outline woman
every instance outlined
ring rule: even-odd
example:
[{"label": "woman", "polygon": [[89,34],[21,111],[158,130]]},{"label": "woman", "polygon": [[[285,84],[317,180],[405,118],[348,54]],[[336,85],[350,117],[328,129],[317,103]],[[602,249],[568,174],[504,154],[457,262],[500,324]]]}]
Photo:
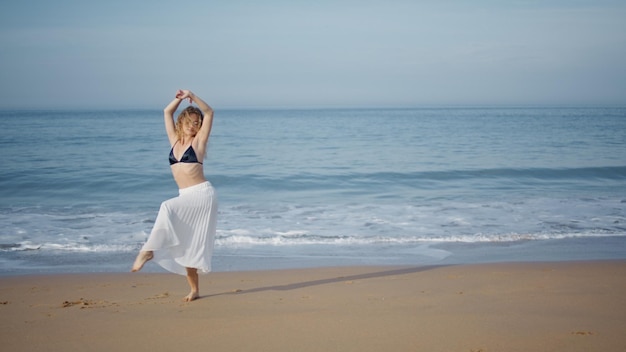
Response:
[{"label": "woman", "polygon": [[[217,198],[212,185],[205,179],[202,162],[204,158],[213,120],[213,109],[200,98],[188,90],[178,90],[173,101],[164,108],[165,129],[172,147],[169,156],[172,174],[179,188],[179,196],[168,200],[162,203],[150,236],[138,255],[132,267],[133,272],[139,271],[148,260],[153,260],[164,268],[177,274],[186,275],[191,291],[183,300],[188,302],[199,298],[199,286],[198,271],[205,274],[211,270],[211,259],[216,228]],[[189,106],[179,115],[176,123],[174,123],[174,114],[181,102],[186,99],[196,104],[199,108]]]}]

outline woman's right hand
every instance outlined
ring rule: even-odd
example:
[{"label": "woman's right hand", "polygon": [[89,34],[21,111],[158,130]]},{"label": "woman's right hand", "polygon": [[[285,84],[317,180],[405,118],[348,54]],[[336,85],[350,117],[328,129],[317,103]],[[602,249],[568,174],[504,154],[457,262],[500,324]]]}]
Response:
[{"label": "woman's right hand", "polygon": [[190,104],[192,103],[192,95],[191,91],[187,90],[178,90],[175,97],[182,100],[188,99]]}]

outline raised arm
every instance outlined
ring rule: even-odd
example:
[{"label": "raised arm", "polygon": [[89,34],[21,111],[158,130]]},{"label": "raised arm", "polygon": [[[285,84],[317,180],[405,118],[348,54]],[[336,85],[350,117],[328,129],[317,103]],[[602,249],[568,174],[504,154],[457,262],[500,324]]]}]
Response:
[{"label": "raised arm", "polygon": [[214,112],[212,108],[205,102],[201,98],[197,96],[192,92],[188,90],[179,90],[176,95],[176,98],[182,100],[187,99],[191,102],[195,103],[202,112],[203,114],[203,121],[199,131],[196,135],[195,139],[197,142],[198,147],[203,149],[206,147],[211,130],[213,121],[213,116]]},{"label": "raised arm", "polygon": [[164,109],[164,120],[166,132],[171,145],[172,147],[178,139],[176,132],[176,130],[174,118],[174,114],[181,102],[183,98],[178,98],[178,93],[176,98],[171,101]]}]

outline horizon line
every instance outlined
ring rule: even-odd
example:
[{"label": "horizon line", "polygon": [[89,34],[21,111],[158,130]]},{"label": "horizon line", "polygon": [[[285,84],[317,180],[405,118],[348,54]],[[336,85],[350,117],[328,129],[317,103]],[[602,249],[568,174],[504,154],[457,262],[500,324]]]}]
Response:
[{"label": "horizon line", "polygon": [[[263,110],[270,111],[275,110],[279,111],[300,110],[383,110],[436,109],[543,109],[576,108],[626,108],[626,103],[616,104],[618,103],[588,103],[586,104],[439,104],[391,105],[308,105],[297,106],[277,105],[226,105],[222,107],[218,107],[212,106],[215,111],[244,110]],[[5,106],[7,107],[0,107],[0,111],[100,111],[117,111],[124,110],[128,111],[151,110],[162,110],[162,107],[130,106],[111,107],[93,106],[67,106],[17,107]]]}]

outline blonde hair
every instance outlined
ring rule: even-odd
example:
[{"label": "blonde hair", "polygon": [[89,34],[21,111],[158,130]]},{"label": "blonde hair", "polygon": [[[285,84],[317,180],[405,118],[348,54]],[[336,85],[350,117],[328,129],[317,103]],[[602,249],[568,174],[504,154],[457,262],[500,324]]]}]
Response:
[{"label": "blonde hair", "polygon": [[177,137],[179,141],[183,142],[184,134],[183,125],[185,121],[191,121],[191,115],[197,115],[200,120],[200,126],[202,125],[203,119],[203,115],[200,109],[194,106],[189,106],[183,110],[179,115],[176,122],[175,126]]}]

